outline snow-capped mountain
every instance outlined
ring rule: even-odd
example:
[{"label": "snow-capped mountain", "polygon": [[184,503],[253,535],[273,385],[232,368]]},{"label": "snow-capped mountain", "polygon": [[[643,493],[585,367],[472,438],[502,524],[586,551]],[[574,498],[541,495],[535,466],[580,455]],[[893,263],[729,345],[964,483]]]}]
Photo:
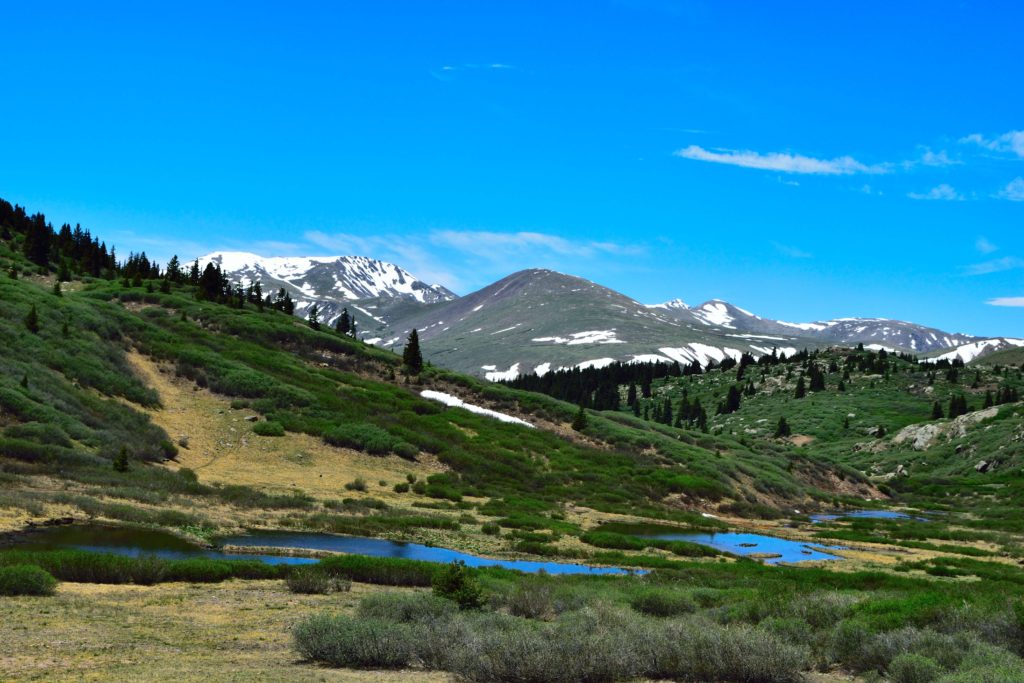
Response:
[{"label": "snow-capped mountain", "polygon": [[793,336],[830,344],[847,345],[862,344],[915,353],[926,353],[977,342],[979,338],[964,334],[950,333],[908,322],[879,318],[840,318],[824,321],[794,323],[763,318],[730,303],[716,299],[694,307],[670,305],[681,300],[676,299],[671,302],[649,306],[669,312],[675,319],[683,321],[696,321],[710,328],[731,332],[788,337]]},{"label": "snow-capped mountain", "polygon": [[544,269],[522,270],[462,298],[438,285],[428,285],[394,264],[357,256],[267,258],[244,252],[216,252],[200,258],[200,264],[218,263],[231,281],[244,284],[258,280],[266,294],[284,288],[296,302],[296,315],[306,317],[313,302],[318,304],[323,322],[331,325],[345,306],[357,319],[361,339],[384,348],[401,350],[410,331],[417,328],[426,358],[436,364],[497,380],[531,372],[540,374],[563,367],[595,367],[617,362],[669,362],[710,364],[749,353],[757,357],[775,352],[790,355],[801,349],[855,344],[932,356],[946,355],[972,360],[1024,341],[979,338],[882,318],[847,318],[801,323],[770,320],[718,298],[691,307],[680,298],[649,306],[588,280]]},{"label": "snow-capped mountain", "polygon": [[1007,349],[1024,347],[1024,339],[1010,338],[1001,337],[981,340],[961,345],[946,352],[928,357],[927,361],[952,360],[959,359],[966,363],[988,356],[996,352]]},{"label": "snow-capped mountain", "polygon": [[[244,284],[259,281],[265,294],[275,293],[283,287],[296,302],[296,313],[303,316],[313,303],[318,303],[324,322],[330,323],[340,314],[343,307],[352,302],[381,298],[427,304],[455,299],[456,295],[442,286],[424,283],[407,271],[396,265],[375,259],[359,256],[264,257],[245,252],[215,252],[199,258],[200,268],[211,262],[219,266],[230,281]],[[353,307],[353,312],[361,309],[366,317],[379,318],[368,306]]]}]

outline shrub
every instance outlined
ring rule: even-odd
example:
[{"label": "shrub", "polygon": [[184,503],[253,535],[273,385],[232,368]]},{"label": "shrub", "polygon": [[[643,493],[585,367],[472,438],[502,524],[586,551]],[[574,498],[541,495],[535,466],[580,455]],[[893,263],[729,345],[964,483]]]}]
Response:
[{"label": "shrub", "polygon": [[286,584],[291,593],[304,594],[328,594],[334,592],[348,592],[351,588],[351,581],[345,578],[330,575],[317,566],[310,567],[298,567],[291,570],[286,577]]},{"label": "shrub", "polygon": [[344,487],[347,490],[355,491],[366,492],[368,487],[366,482],[362,477],[358,477],[352,481],[345,484]]},{"label": "shrub", "polygon": [[340,667],[365,668],[401,668],[407,666],[412,659],[414,650],[412,632],[406,625],[391,623],[375,619],[355,619],[343,616],[316,615],[299,623],[294,630],[294,638],[297,649],[305,659]]},{"label": "shrub", "polygon": [[452,602],[429,593],[402,593],[394,592],[371,594],[362,599],[358,608],[358,616],[362,618],[404,623],[428,621],[454,616],[457,612],[457,608]]},{"label": "shrub", "polygon": [[892,683],[933,683],[943,672],[942,667],[931,658],[915,654],[904,654],[896,657],[890,664],[888,673]]},{"label": "shrub", "polygon": [[485,534],[485,535],[496,536],[500,535],[501,532],[500,527],[497,523],[491,522],[486,522],[481,527],[481,532]]},{"label": "shrub", "polygon": [[324,433],[323,438],[328,444],[341,447],[346,447],[366,452],[372,455],[386,455],[394,449],[398,442],[396,438],[386,431],[372,424],[364,423],[360,424],[348,424],[340,425]]},{"label": "shrub", "polygon": [[555,610],[552,588],[546,583],[535,580],[520,580],[505,599],[508,610],[511,615],[531,619],[548,619],[554,616]]},{"label": "shrub", "polygon": [[49,573],[37,566],[21,564],[0,568],[0,595],[9,596],[23,595],[38,596],[44,596],[53,595],[58,581]]},{"label": "shrub", "polygon": [[256,422],[253,426],[253,431],[256,435],[271,437],[282,437],[285,433],[284,427],[279,422],[269,421],[264,422]]},{"label": "shrub", "polygon": [[482,607],[484,603],[483,590],[463,561],[459,560],[451,563],[435,575],[432,583],[434,595],[454,601],[462,609],[476,609]]},{"label": "shrub", "polygon": [[630,605],[634,610],[646,614],[659,617],[670,617],[691,613],[696,610],[696,605],[686,594],[676,591],[657,589],[648,589],[634,596],[630,601]]},{"label": "shrub", "polygon": [[404,482],[394,484],[393,490],[397,493],[407,493],[410,489],[410,484]]},{"label": "shrub", "polygon": [[379,558],[357,555],[338,555],[321,560],[317,565],[330,575],[344,577],[357,582],[382,585],[431,587],[437,567],[432,563],[396,558]]}]

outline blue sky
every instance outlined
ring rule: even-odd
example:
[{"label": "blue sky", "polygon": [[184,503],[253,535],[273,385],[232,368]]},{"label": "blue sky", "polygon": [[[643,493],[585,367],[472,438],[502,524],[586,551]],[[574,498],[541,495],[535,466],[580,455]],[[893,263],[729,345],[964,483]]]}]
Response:
[{"label": "blue sky", "polygon": [[243,249],[267,255],[357,253],[395,261],[419,276],[465,293],[523,267],[548,267],[592,279],[645,302],[724,298],[762,315],[791,321],[858,315],[899,318],[975,334],[1024,336],[1024,93],[1020,85],[1024,8],[1011,2],[724,3],[623,0],[555,3],[388,2],[278,3],[7,3],[0,61],[6,97],[0,111],[0,196],[60,221],[80,222],[120,249],[188,257],[216,249]]}]

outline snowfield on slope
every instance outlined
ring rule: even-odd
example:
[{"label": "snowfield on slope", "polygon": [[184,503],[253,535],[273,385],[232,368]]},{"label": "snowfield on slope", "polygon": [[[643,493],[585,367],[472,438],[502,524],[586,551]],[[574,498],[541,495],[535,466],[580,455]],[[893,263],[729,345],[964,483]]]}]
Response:
[{"label": "snowfield on slope", "polygon": [[537,342],[551,342],[557,344],[573,345],[590,344],[616,344],[625,342],[616,338],[616,330],[592,330],[573,333],[566,337],[557,336],[534,338],[530,341]]},{"label": "snowfield on slope", "polygon": [[493,418],[506,423],[517,424],[531,428],[535,428],[533,425],[519,418],[499,412],[464,402],[462,399],[446,393],[430,390],[423,390],[420,395],[424,398],[440,402],[450,407],[462,408],[470,412]]},{"label": "snowfield on slope", "polygon": [[994,338],[965,344],[941,355],[920,360],[923,362],[936,362],[942,360],[953,360],[958,358],[967,363],[987,352],[992,352],[1011,347],[1024,347],[1024,339],[1008,338]]}]

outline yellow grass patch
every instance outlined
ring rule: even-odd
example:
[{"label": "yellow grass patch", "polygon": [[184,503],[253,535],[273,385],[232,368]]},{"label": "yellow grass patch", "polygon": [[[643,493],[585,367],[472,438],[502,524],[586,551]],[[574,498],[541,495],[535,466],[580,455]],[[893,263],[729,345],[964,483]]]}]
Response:
[{"label": "yellow grass patch", "polygon": [[173,440],[187,439],[188,448],[181,448],[177,461],[166,465],[175,469],[185,467],[193,469],[203,483],[239,484],[277,493],[302,491],[322,500],[361,494],[345,491],[344,484],[361,477],[367,482],[369,495],[386,500],[389,504],[400,505],[409,497],[392,492],[393,484],[405,481],[409,472],[423,478],[444,469],[432,455],[420,454],[419,462],[413,463],[394,456],[375,457],[349,449],[333,447],[310,435],[288,432],[284,437],[264,437],[255,434],[245,417],[257,415],[252,410],[232,410],[229,400],[174,376],[169,368],[159,366],[151,360],[134,351],[128,355],[128,360],[144,382],[158,392],[163,408],[148,411],[153,421],[167,432]]}]

